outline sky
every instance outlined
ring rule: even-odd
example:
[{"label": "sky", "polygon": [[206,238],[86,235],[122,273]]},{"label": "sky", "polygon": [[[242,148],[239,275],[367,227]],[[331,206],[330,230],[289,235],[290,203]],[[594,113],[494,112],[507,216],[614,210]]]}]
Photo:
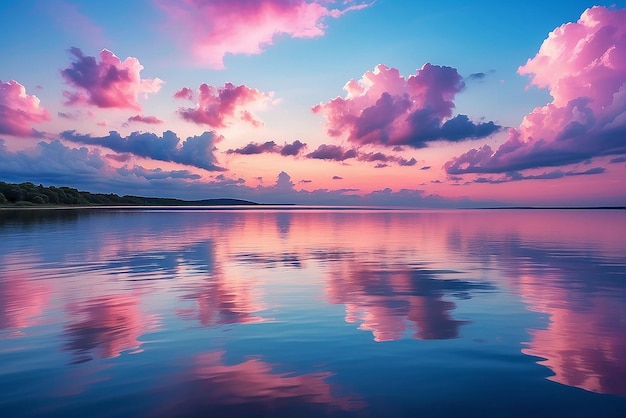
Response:
[{"label": "sky", "polygon": [[0,181],[74,187],[93,192],[192,199],[237,198],[266,203],[293,203],[315,205],[404,205],[422,207],[454,207],[504,205],[563,206],[626,205],[626,1],[597,4],[584,1],[552,2],[530,0],[523,2],[441,0],[436,2],[388,0],[134,0],[99,2],[84,0],[2,0],[0,59]]}]

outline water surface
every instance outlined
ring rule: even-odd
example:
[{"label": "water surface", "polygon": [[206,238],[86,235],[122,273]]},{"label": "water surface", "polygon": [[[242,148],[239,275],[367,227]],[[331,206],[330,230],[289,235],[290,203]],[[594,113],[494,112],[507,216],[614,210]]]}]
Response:
[{"label": "water surface", "polygon": [[626,211],[495,210],[441,211],[359,210],[179,210],[0,210],[0,415],[5,416],[134,416],[417,417],[455,417],[463,415],[487,417],[626,417]]}]

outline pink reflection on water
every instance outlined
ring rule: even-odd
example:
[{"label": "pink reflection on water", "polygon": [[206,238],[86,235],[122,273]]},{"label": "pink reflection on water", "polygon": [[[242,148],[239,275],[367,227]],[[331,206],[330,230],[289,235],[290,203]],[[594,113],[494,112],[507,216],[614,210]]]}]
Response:
[{"label": "pink reflection on water", "polygon": [[291,372],[274,372],[272,365],[257,358],[252,358],[236,364],[226,365],[223,358],[225,351],[214,351],[197,355],[194,359],[193,366],[187,373],[178,376],[170,383],[172,387],[166,390],[166,397],[175,394],[176,399],[159,408],[159,416],[185,415],[199,411],[208,414],[212,412],[246,413],[250,416],[272,416],[288,410],[295,412],[317,406],[322,411],[329,409],[344,410],[351,410],[361,407],[360,402],[351,398],[337,395],[334,386],[326,381],[333,374],[324,372],[296,375]]},{"label": "pink reflection on water", "polygon": [[598,393],[626,395],[626,307],[623,302],[623,297],[612,297],[605,294],[579,296],[574,283],[570,289],[550,287],[537,278],[527,276],[522,279],[521,293],[532,310],[548,314],[550,322],[546,329],[530,330],[531,340],[522,351],[525,354],[544,358],[538,363],[550,368],[555,375],[548,378],[556,382]]},{"label": "pink reflection on water", "polygon": [[32,326],[36,325],[41,321],[38,317],[44,313],[49,298],[50,292],[49,288],[42,284],[28,279],[27,277],[19,273],[2,273],[2,277],[0,281],[0,329],[5,329],[14,330],[11,336],[18,336],[22,335],[23,329]]},{"label": "pink reflection on water", "polygon": [[387,270],[383,269],[373,270],[361,265],[349,263],[343,270],[331,273],[327,281],[326,294],[330,303],[346,305],[346,322],[351,323],[361,322],[359,329],[371,331],[376,342],[402,339],[407,331],[414,330],[412,337],[425,340],[458,338],[459,328],[468,322],[452,319],[449,312],[455,308],[455,304],[441,298],[447,293],[460,291],[465,292],[474,286],[470,283],[453,280],[437,279],[426,272],[417,270]]},{"label": "pink reflection on water", "polygon": [[259,299],[257,281],[239,277],[235,274],[224,275],[219,272],[199,283],[195,283],[192,288],[182,299],[195,301],[195,307],[190,309],[178,309],[178,313],[182,318],[198,320],[202,325],[207,326],[228,324],[260,322],[263,318],[254,314],[264,308]]},{"label": "pink reflection on water", "polygon": [[90,361],[92,353],[100,358],[110,358],[119,356],[123,351],[134,351],[139,349],[141,345],[139,337],[146,332],[156,327],[157,321],[154,316],[147,316],[140,310],[138,297],[127,294],[125,295],[112,295],[98,297],[70,305],[69,310],[72,320],[65,326],[66,349],[72,351],[76,354],[76,362]]}]

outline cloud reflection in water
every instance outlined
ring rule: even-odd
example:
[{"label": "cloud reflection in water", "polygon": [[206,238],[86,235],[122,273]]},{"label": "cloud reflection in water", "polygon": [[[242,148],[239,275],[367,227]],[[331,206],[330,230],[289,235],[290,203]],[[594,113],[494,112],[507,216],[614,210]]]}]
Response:
[{"label": "cloud reflection in water", "polygon": [[372,332],[375,341],[386,341],[402,339],[407,330],[414,330],[412,337],[425,340],[458,338],[459,328],[470,321],[453,319],[450,313],[456,306],[452,301],[443,300],[445,296],[463,299],[471,298],[472,292],[485,291],[493,289],[489,284],[444,278],[436,272],[423,269],[399,268],[371,268],[364,264],[350,263],[341,270],[332,272],[327,280],[326,294],[330,303],[346,305],[346,322],[351,323],[361,322],[360,329]]}]

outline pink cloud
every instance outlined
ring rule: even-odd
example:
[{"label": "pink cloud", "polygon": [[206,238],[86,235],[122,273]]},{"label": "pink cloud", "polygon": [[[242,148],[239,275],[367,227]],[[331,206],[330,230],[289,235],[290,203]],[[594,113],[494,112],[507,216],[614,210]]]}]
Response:
[{"label": "pink cloud", "polygon": [[66,327],[65,334],[67,341],[65,349],[75,352],[77,362],[88,361],[95,355],[100,358],[110,358],[119,356],[123,351],[137,351],[142,344],[139,338],[143,334],[156,326],[157,322],[156,318],[145,314],[140,310],[139,301],[134,295],[115,295],[95,298],[78,304],[68,306],[73,320]]},{"label": "pink cloud", "polygon": [[372,268],[358,261],[351,261],[333,271],[327,276],[326,293],[328,301],[333,304],[342,304],[346,306],[345,322],[350,323],[360,323],[359,329],[372,332],[375,341],[389,341],[402,339],[410,329],[413,333],[412,337],[425,340],[458,338],[459,328],[468,322],[452,318],[450,313],[457,306],[452,301],[444,300],[444,297],[463,295],[470,298],[474,291],[486,290],[490,286],[486,283],[478,283],[438,277],[427,270]]},{"label": "pink cloud", "polygon": [[473,123],[465,114],[452,117],[455,95],[463,90],[465,85],[462,78],[454,68],[438,66],[427,63],[414,74],[405,79],[397,69],[380,64],[372,71],[367,71],[359,81],[351,80],[343,87],[346,92],[346,98],[338,97],[326,103],[320,103],[312,108],[313,112],[323,115],[327,121],[328,134],[335,137],[346,135],[348,140],[357,144],[379,144],[389,146],[407,145],[417,148],[425,147],[429,142],[437,140],[457,141],[487,137],[501,128],[493,122]]},{"label": "pink cloud", "polygon": [[[260,54],[266,46],[272,45],[276,36],[285,35],[295,38],[313,38],[321,36],[325,33],[325,19],[329,17],[337,18],[349,11],[367,7],[367,4],[351,1],[259,0],[184,0],[177,2],[168,2],[161,0],[155,0],[167,14],[171,29],[181,37],[181,41],[185,47],[190,49],[195,58],[202,64],[212,68],[224,68],[223,58],[227,54]],[[338,8],[331,8],[334,3],[339,3]]]},{"label": "pink cloud", "polygon": [[19,275],[14,275],[7,271],[2,271],[3,279],[0,283],[0,330],[9,329],[13,329],[13,336],[20,336],[23,329],[38,323],[38,318],[42,313],[46,311],[50,290],[38,284],[38,282]]},{"label": "pink cloud", "polygon": [[[287,370],[284,365],[269,364],[256,356],[240,362],[227,361],[228,353],[221,351],[213,351],[203,353],[194,357],[192,367],[166,379],[168,386],[158,400],[155,408],[156,412],[150,415],[157,417],[186,416],[197,415],[200,410],[205,416],[303,416],[323,416],[352,415],[365,405],[353,394],[346,394],[346,389],[327,381],[334,374],[329,372],[318,372],[306,374],[298,374]],[[181,390],[172,390],[173,386]]]},{"label": "pink cloud", "polygon": [[[215,87],[204,83],[199,86],[197,105],[192,108],[179,108],[178,113],[184,119],[200,125],[207,125],[216,128],[222,128],[227,126],[232,119],[248,122],[254,126],[259,126],[263,124],[248,109],[262,106],[271,100],[272,92],[267,93],[242,85],[236,86],[231,83],[227,83],[222,87]],[[175,94],[185,91],[188,98],[192,95],[189,88],[184,88]]]},{"label": "pink cloud", "polygon": [[535,109],[524,118],[518,129],[510,129],[508,140],[495,151],[488,146],[472,150],[447,162],[445,168],[449,174],[474,173],[495,173],[532,168],[564,165],[584,161],[596,156],[626,154],[626,51],[626,10],[613,10],[602,7],[593,7],[584,12],[578,22],[564,24],[550,33],[537,54],[518,69],[518,74],[531,76],[531,84],[541,88],[548,88],[553,99],[551,103]]},{"label": "pink cloud", "polygon": [[184,87],[180,90],[175,92],[173,96],[174,98],[192,100],[193,98],[193,92],[192,88]]},{"label": "pink cloud", "polygon": [[164,123],[164,121],[154,116],[134,115],[136,116],[129,117],[127,122],[137,122],[149,124],[160,124]]},{"label": "pink cloud", "polygon": [[32,124],[38,123],[50,120],[50,116],[47,110],[40,106],[40,101],[35,95],[27,95],[25,87],[16,81],[12,80],[4,83],[0,80],[0,133],[22,137],[29,136],[33,134]]},{"label": "pink cloud", "polygon": [[129,57],[122,61],[109,50],[104,49],[99,53],[100,63],[95,57],[85,56],[79,48],[74,47],[69,50],[75,59],[68,68],[63,69],[61,73],[64,79],[78,91],[64,91],[67,105],[88,104],[103,108],[126,108],[142,110],[138,100],[140,95],[148,95],[159,91],[163,81],[157,78],[151,79],[142,79],[140,73],[143,67],[137,58]]}]

